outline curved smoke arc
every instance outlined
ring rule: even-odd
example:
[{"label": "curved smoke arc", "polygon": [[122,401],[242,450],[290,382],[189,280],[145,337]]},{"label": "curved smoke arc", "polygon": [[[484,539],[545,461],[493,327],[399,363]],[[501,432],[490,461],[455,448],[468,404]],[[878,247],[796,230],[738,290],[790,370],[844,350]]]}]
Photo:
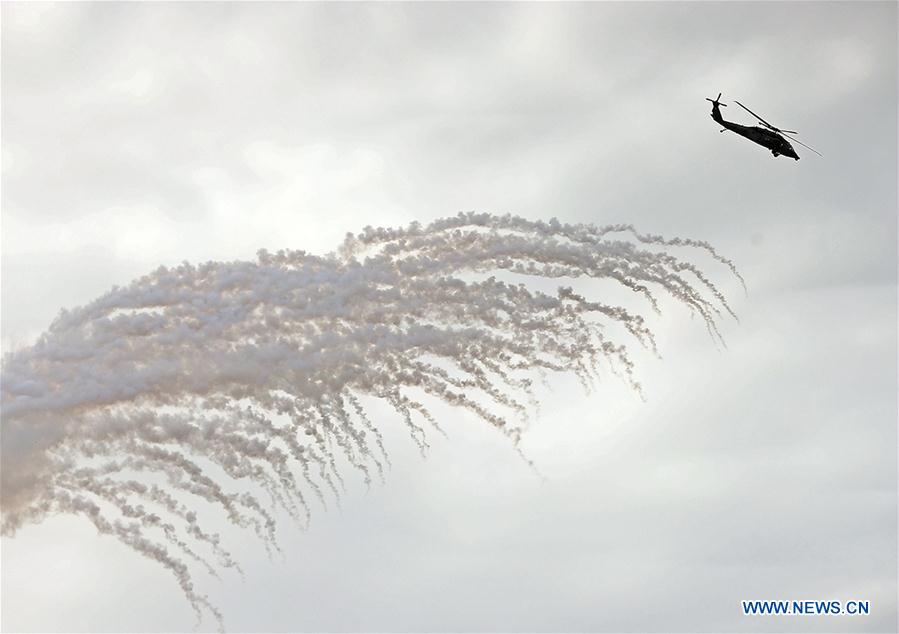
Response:
[{"label": "curved smoke arc", "polygon": [[[216,262],[159,269],[80,308],[62,312],[34,346],[4,356],[2,368],[2,530],[10,536],[23,525],[60,512],[84,516],[102,533],[111,535],[172,571],[199,619],[205,611],[222,624],[221,613],[194,585],[191,567],[240,569],[217,535],[206,530],[187,500],[200,499],[219,508],[231,523],[249,529],[275,549],[275,508],[282,508],[303,524],[309,521],[311,507],[340,495],[347,465],[369,482],[390,464],[379,428],[369,417],[359,397],[377,397],[396,410],[422,451],[427,447],[427,428],[440,428],[426,405],[429,399],[468,409],[518,444],[535,371],[570,372],[586,383],[606,364],[639,390],[626,345],[610,338],[602,325],[617,322],[640,344],[655,351],[654,337],[639,313],[584,297],[563,286],[551,295],[495,278],[504,272],[546,279],[587,277],[612,280],[642,297],[657,312],[656,293],[666,293],[700,316],[715,339],[718,317],[734,314],[724,296],[699,267],[665,250],[670,246],[705,251],[741,279],[733,264],[704,242],[642,234],[629,225],[593,226],[528,221],[519,217],[470,213],[400,229],[369,228],[348,237],[336,252],[320,258],[301,251],[259,252],[257,261]],[[247,482],[271,500],[238,488]],[[204,465],[210,462],[226,475],[213,477]]]}]

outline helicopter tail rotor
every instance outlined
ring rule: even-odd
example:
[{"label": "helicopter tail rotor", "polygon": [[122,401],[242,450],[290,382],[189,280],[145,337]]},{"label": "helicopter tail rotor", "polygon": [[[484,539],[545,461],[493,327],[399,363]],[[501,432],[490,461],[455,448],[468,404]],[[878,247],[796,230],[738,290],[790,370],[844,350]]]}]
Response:
[{"label": "helicopter tail rotor", "polygon": [[718,96],[713,100],[714,99],[707,98],[705,99],[713,103],[713,106],[721,106],[726,107],[727,105],[719,102],[722,93],[719,92]]}]

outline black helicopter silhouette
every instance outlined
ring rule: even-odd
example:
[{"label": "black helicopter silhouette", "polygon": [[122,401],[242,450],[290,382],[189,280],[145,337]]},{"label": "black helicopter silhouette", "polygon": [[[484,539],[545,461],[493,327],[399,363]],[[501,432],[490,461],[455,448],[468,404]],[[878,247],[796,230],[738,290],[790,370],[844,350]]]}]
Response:
[{"label": "black helicopter silhouette", "polygon": [[720,102],[721,92],[716,99],[705,98],[713,104],[711,115],[716,122],[725,128],[720,131],[730,130],[770,150],[774,157],[782,155],[799,160],[799,156],[787,139],[788,138],[821,156],[819,152],[791,136],[788,134],[798,134],[798,132],[780,129],[770,124],[738,101],[735,102],[756,118],[765,127],[745,126],[724,120],[720,112],[719,106],[727,106]]}]

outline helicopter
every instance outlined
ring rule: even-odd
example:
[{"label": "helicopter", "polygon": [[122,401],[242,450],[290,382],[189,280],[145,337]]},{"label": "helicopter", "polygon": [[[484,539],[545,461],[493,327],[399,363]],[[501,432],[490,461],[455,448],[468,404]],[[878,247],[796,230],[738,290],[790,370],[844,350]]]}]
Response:
[{"label": "helicopter", "polygon": [[775,158],[781,155],[798,160],[800,158],[787,138],[821,156],[819,152],[789,135],[799,133],[795,131],[780,129],[770,124],[738,101],[736,103],[756,118],[765,127],[751,126],[745,126],[724,120],[720,112],[719,106],[727,106],[720,102],[721,92],[715,99],[705,98],[713,104],[711,115],[714,120],[725,128],[720,131],[730,130],[770,150]]}]

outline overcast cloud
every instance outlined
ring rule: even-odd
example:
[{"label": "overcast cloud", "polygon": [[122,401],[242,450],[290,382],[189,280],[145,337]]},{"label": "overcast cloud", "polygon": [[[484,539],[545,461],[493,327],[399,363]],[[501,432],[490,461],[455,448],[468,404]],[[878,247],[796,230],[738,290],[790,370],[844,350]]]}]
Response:
[{"label": "overcast cloud", "polygon": [[[447,409],[449,439],[437,438],[424,462],[397,424],[386,422],[395,465],[384,486],[352,489],[339,512],[318,513],[306,534],[282,526],[283,560],[268,561],[261,546],[240,532],[229,535],[247,574],[203,581],[235,631],[896,631],[897,15],[896,3],[298,4],[3,3],[2,9],[2,337],[4,352],[32,343],[61,308],[79,305],[162,264],[253,258],[258,248],[327,252],[364,225],[392,226],[475,210],[573,222],[632,223],[643,231],[705,239],[737,263],[749,289],[729,288],[741,323],[724,326],[728,349],[718,350],[701,325],[675,305],[654,325],[663,359],[639,358],[646,403],[612,377],[589,397],[572,380],[555,380],[521,446],[547,480],[536,477],[501,434]],[[76,518],[59,517],[3,539],[2,630],[181,631],[191,627],[191,611],[168,574]],[[729,133],[719,135],[705,100],[721,91],[724,104],[739,100],[825,154],[823,159],[799,148],[802,160],[773,159],[765,150]],[[740,614],[740,599],[870,599],[870,617],[746,618]],[[723,110],[725,119],[753,123],[734,103]]]}]

